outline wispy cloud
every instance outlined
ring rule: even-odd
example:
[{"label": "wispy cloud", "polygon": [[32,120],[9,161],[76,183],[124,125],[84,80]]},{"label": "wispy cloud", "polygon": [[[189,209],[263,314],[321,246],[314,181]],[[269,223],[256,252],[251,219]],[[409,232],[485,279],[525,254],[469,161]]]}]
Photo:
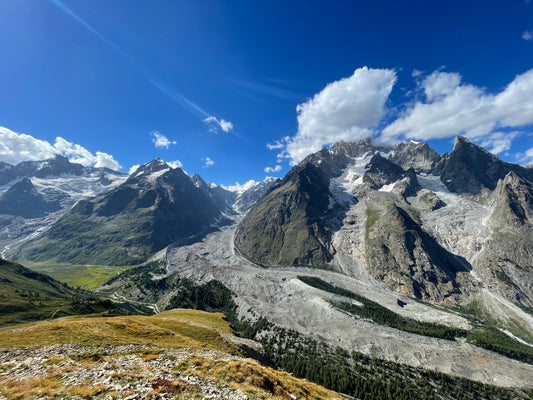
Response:
[{"label": "wispy cloud", "polygon": [[527,41],[531,41],[533,38],[533,30],[531,31],[524,31],[522,35],[522,39],[526,40]]},{"label": "wispy cloud", "polygon": [[280,99],[287,100],[297,101],[303,98],[302,94],[297,93],[291,90],[287,89],[283,87],[278,84],[268,84],[252,82],[244,80],[230,79],[231,82],[244,88],[257,93]]},{"label": "wispy cloud", "polygon": [[527,150],[523,153],[519,153],[514,156],[517,160],[517,161],[524,165],[533,165],[533,147]]},{"label": "wispy cloud", "polygon": [[267,143],[266,146],[269,150],[281,149],[285,147],[290,138],[288,135],[280,140],[276,140],[272,143]]},{"label": "wispy cloud", "polygon": [[218,133],[218,129],[220,129],[225,132],[230,132],[234,127],[233,123],[229,121],[227,121],[223,119],[219,119],[213,116],[210,116],[206,118],[202,121],[205,123],[209,126],[209,130],[214,133]]},{"label": "wispy cloud", "polygon": [[82,146],[68,141],[61,137],[57,137],[53,146],[47,141],[34,138],[33,136],[14,132],[4,127],[0,127],[0,161],[12,164],[16,164],[23,161],[34,161],[47,159],[59,155],[67,157],[70,161],[81,164],[85,166],[105,167],[115,170],[121,169],[120,164],[116,161],[112,155],[103,152],[97,151],[94,154]]},{"label": "wispy cloud", "polygon": [[172,141],[158,131],[153,131],[149,133],[152,137],[152,141],[154,144],[156,148],[164,148],[168,149],[170,145],[176,145],[177,143],[176,141]]}]

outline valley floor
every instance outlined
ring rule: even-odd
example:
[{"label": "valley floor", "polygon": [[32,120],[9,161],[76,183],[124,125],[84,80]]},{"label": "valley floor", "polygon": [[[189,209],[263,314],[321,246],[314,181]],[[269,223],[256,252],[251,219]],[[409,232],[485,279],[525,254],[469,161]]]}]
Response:
[{"label": "valley floor", "polygon": [[[298,275],[316,276],[336,286],[345,288],[379,303],[398,314],[420,320],[464,328],[471,327],[466,319],[443,308],[425,305],[386,289],[371,279],[356,279],[333,271],[294,267],[262,268],[249,262],[236,254],[233,246],[234,224],[209,235],[201,242],[177,248],[169,248],[166,258],[168,272],[174,272],[200,283],[215,279],[220,281],[235,293],[241,317],[253,317],[255,313],[284,328],[292,329],[333,346],[339,346],[350,351],[357,351],[373,357],[437,371],[504,387],[531,387],[533,380],[533,366],[509,359],[494,353],[460,341],[450,341],[412,334],[354,317],[333,307],[330,302],[336,300],[336,295],[319,290],[307,285],[298,279]],[[405,304],[401,307],[398,300]]]}]

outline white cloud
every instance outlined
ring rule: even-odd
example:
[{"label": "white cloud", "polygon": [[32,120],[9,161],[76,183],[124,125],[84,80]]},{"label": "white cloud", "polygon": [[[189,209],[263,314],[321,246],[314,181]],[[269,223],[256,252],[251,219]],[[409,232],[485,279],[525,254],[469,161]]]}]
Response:
[{"label": "white cloud", "polygon": [[53,146],[48,141],[37,139],[30,135],[17,133],[0,126],[0,160],[12,164],[16,164],[23,161],[36,161],[51,158],[57,155],[61,155],[70,159],[70,161],[86,166],[105,167],[116,170],[121,168],[120,164],[114,159],[112,155],[98,151],[94,154],[80,145],[68,141],[60,137],[57,137]]},{"label": "white cloud", "polygon": [[205,168],[207,168],[212,166],[216,163],[209,157],[205,157],[201,159],[205,162],[204,167]]},{"label": "white cloud", "polygon": [[481,141],[486,141],[487,145],[492,146],[492,152],[497,153],[509,149],[511,141],[517,136],[518,132],[504,133],[499,131],[505,128],[516,128],[526,125],[533,124],[533,69],[516,77],[504,90],[497,94],[489,94],[482,88],[462,83],[459,74],[452,74],[436,71],[421,83],[423,89],[426,94],[426,101],[418,101],[413,103],[403,115],[384,129],[381,136],[382,141],[394,141],[404,139],[420,139],[425,140],[463,135]]},{"label": "white cloud", "polygon": [[429,76],[421,83],[428,101],[433,101],[443,97],[449,95],[459,86],[461,82],[461,78],[460,74],[454,73],[449,73],[436,71]]},{"label": "white cloud", "polygon": [[288,135],[280,140],[275,140],[274,143],[267,143],[266,146],[269,150],[272,150],[284,148],[289,140],[290,140],[290,137]]},{"label": "white cloud", "polygon": [[493,154],[497,155],[503,152],[511,149],[513,139],[523,133],[521,132],[516,131],[512,132],[494,132],[482,138],[480,145],[488,150]]},{"label": "white cloud", "polygon": [[183,165],[179,160],[175,160],[173,161],[166,161],[166,165],[167,163],[171,168],[175,169],[178,168],[182,168],[183,166]]},{"label": "white cloud", "polygon": [[211,116],[203,120],[204,124],[205,123],[209,126],[209,130],[214,133],[218,133],[218,128],[222,129],[222,131],[227,132],[231,131],[234,127],[232,123],[223,119],[219,119],[213,116]]},{"label": "white cloud", "polygon": [[423,73],[423,71],[417,69],[413,69],[411,76],[414,78],[416,78],[422,75]]},{"label": "white cloud", "polygon": [[527,41],[531,41],[533,38],[533,31],[524,31],[522,35],[522,39],[523,39]]},{"label": "white cloud", "polygon": [[524,165],[533,165],[533,147],[531,147],[523,153],[520,153],[516,154],[516,157],[517,161]]},{"label": "white cloud", "polygon": [[170,140],[165,136],[159,132],[157,131],[153,131],[149,133],[153,136],[152,140],[156,148],[164,148],[168,149],[170,145],[176,145],[177,143],[176,141],[172,141]]},{"label": "white cloud", "polygon": [[318,151],[324,146],[341,140],[350,141],[371,136],[385,113],[385,104],[396,81],[396,72],[388,69],[373,69],[365,67],[356,70],[352,76],[330,83],[320,92],[306,102],[297,106],[298,133],[288,140],[284,149],[278,156],[291,159],[290,164],[294,165],[310,153]]},{"label": "white cloud", "polygon": [[266,173],[279,172],[280,172],[282,168],[281,165],[277,165],[274,167],[265,167],[264,170]]},{"label": "white cloud", "polygon": [[222,185],[223,188],[227,190],[239,193],[242,193],[258,184],[259,183],[252,179],[242,184],[238,182],[235,183],[235,185],[226,186]]}]

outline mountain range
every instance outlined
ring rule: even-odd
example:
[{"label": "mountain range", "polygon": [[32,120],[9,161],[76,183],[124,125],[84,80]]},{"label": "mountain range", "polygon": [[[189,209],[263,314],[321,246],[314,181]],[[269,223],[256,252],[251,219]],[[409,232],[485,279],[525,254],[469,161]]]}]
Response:
[{"label": "mountain range", "polygon": [[[388,362],[423,368],[502,387],[531,387],[533,376],[533,169],[507,162],[459,136],[451,153],[440,155],[424,143],[414,141],[387,146],[367,140],[337,143],[308,156],[281,179],[268,179],[243,192],[233,192],[156,159],[141,166],[128,176],[105,169],[86,168],[60,157],[42,162],[0,165],[0,212],[2,256],[22,262],[120,266],[135,266],[96,289],[97,294],[148,306],[157,311],[183,306],[204,307],[204,299],[232,301],[213,310],[228,313],[245,336],[260,342],[275,364],[306,378],[314,376],[297,362],[278,359],[279,339],[296,338],[293,347],[311,349],[315,340],[333,351],[352,352]],[[315,381],[336,390],[344,389],[321,377]],[[314,354],[324,363],[325,353]]]}]

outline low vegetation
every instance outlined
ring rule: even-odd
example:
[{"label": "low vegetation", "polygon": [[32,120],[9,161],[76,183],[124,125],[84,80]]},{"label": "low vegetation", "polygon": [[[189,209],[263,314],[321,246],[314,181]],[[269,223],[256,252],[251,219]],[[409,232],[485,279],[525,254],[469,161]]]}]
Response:
[{"label": "low vegetation", "polygon": [[225,340],[222,335],[230,333],[229,323],[225,322],[223,314],[216,314],[187,310],[173,310],[150,316],[134,315],[110,317],[70,317],[24,325],[19,325],[0,329],[0,347],[38,347],[66,343],[72,343],[86,346],[145,345],[169,348],[197,348],[223,351],[232,354],[239,354],[239,348]]},{"label": "low vegetation", "polygon": [[342,399],[341,396],[316,384],[298,379],[283,371],[277,371],[263,366],[252,360],[237,360],[229,362],[208,359],[193,355],[179,364],[175,370],[187,374],[196,374],[205,379],[214,379],[219,383],[228,385],[234,389],[239,388],[253,399],[288,399],[292,395],[300,398],[312,400],[325,399]]},{"label": "low vegetation", "polygon": [[117,304],[108,300],[97,298],[91,293],[79,289],[75,289],[46,275],[31,270],[21,265],[0,259],[0,326],[2,326],[24,322],[54,318],[71,315],[102,313],[108,314],[126,314]]},{"label": "low vegetation", "polygon": [[55,279],[65,283],[72,287],[79,288],[90,291],[96,288],[131,267],[90,265],[77,265],[54,263],[47,262],[45,263],[40,263],[28,261],[24,261],[23,264],[31,269],[48,275]]}]

